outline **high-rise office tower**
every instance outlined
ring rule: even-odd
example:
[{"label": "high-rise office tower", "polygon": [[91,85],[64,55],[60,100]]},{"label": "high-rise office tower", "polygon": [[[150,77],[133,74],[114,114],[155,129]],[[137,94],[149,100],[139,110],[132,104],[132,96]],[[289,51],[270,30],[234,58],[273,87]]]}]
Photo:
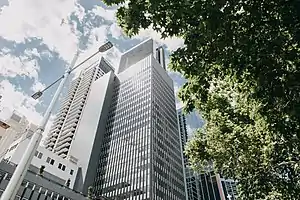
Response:
[{"label": "high-rise office tower", "polygon": [[[184,166],[185,176],[186,181],[185,181],[187,192],[188,200],[198,200],[198,197],[200,200],[199,192],[200,190],[199,185],[197,182],[197,176],[193,171],[188,165],[188,161],[187,156],[186,157],[183,153]],[[184,147],[188,140],[189,136],[188,131],[187,118],[184,114],[181,108],[177,110],[178,124],[180,134],[182,149],[183,151],[184,149]],[[196,121],[198,119],[194,119],[197,116],[191,117]],[[194,115],[195,115],[195,113],[191,114]],[[198,118],[199,121],[201,119],[199,118]]]},{"label": "high-rise office tower", "polygon": [[[111,66],[108,61],[103,58],[100,61],[100,62],[82,71],[79,77],[72,81],[71,85],[68,92],[67,96],[61,105],[61,107],[45,142],[45,145],[48,150],[52,151],[57,154],[63,158],[66,158],[77,130],[79,121],[80,121],[86,102],[87,97],[90,91],[91,85],[92,83],[106,73],[113,70]],[[76,158],[72,159],[76,162]]]},{"label": "high-rise office tower", "polygon": [[75,139],[70,150],[70,156],[78,157],[78,163],[81,168],[81,174],[77,183],[77,188],[85,193],[91,186],[95,195],[102,195],[112,199],[156,200],[160,199],[177,200],[185,200],[183,169],[177,120],[173,84],[172,80],[168,75],[163,66],[154,56],[152,40],[148,40],[124,53],[121,58],[119,67],[116,73],[110,72],[101,77],[93,83],[79,126]]},{"label": "high-rise office tower", "polygon": [[[208,167],[206,173],[197,173],[192,170],[189,166],[187,157],[183,154],[184,162],[184,167],[188,200],[208,199],[211,200],[235,200],[237,194],[235,181],[228,179],[223,178],[221,175],[215,173]],[[177,110],[178,123],[180,134],[182,148],[183,150],[185,145],[192,134],[190,129],[189,131],[189,127],[200,128],[204,125],[203,121],[197,113],[193,112],[187,115],[183,114],[182,108]]]}]

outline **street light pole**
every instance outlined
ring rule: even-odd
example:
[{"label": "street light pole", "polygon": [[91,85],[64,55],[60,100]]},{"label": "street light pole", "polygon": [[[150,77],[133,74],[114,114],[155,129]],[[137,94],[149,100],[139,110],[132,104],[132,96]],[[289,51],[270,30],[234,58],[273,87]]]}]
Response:
[{"label": "street light pole", "polygon": [[10,181],[3,194],[2,195],[1,200],[14,200],[20,186],[28,169],[29,165],[30,165],[36,150],[38,147],[41,140],[42,139],[44,130],[49,119],[54,106],[59,97],[60,94],[70,73],[69,72],[70,70],[75,64],[79,54],[79,52],[77,52],[71,63],[71,64],[65,72],[64,75],[63,79],[62,79],[50,104],[46,111],[43,119],[40,125],[33,135],[23,156],[20,162],[17,166],[12,177],[11,177]]},{"label": "street light pole", "polygon": [[[76,66],[75,65],[79,55],[79,51],[78,50],[70,65],[61,78],[60,77],[61,81],[49,106],[46,111],[42,121],[40,125],[33,135],[29,143],[27,148],[15,170],[4,192],[1,197],[1,200],[14,200],[17,193],[30,165],[34,155],[38,147],[43,136],[43,132],[51,115],[53,108],[55,105],[69,76],[72,71],[77,68],[89,59],[96,55],[98,53],[106,51],[112,47],[112,43],[108,42],[99,48],[97,52],[95,53],[87,59]],[[31,96],[35,99],[39,98],[42,94],[42,92],[37,92],[38,95]]]}]

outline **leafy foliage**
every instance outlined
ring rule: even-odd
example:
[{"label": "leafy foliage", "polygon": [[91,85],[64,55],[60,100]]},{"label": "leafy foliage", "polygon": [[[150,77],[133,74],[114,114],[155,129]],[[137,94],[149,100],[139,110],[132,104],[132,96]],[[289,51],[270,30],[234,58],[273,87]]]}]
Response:
[{"label": "leafy foliage", "polygon": [[186,151],[193,166],[199,169],[212,160],[216,170],[226,176],[239,180],[240,199],[300,199],[300,159],[299,155],[300,141],[300,51],[299,43],[300,37],[300,2],[296,0],[247,0],[243,1],[231,0],[132,0],[128,1],[120,0],[104,0],[108,5],[120,4],[117,14],[119,24],[128,36],[132,36],[138,33],[140,29],[150,27],[162,33],[163,37],[173,36],[182,37],[185,41],[185,46],[172,53],[170,68],[183,74],[188,81],[180,91],[179,96],[183,102],[187,113],[195,108],[201,112],[207,123],[204,131],[198,131],[192,141],[188,144]]}]

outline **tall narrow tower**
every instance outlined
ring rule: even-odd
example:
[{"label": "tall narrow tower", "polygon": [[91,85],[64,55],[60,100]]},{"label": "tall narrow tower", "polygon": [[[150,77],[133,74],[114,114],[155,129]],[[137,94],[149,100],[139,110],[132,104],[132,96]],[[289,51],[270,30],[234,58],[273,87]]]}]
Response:
[{"label": "tall narrow tower", "polygon": [[[200,187],[198,177],[194,172],[189,166],[187,157],[183,154],[184,166],[185,177],[185,181],[187,192],[187,199],[190,200],[194,200],[203,199],[201,198],[200,197]],[[182,148],[183,151],[184,149],[184,148],[188,140],[187,120],[187,118],[184,114],[181,108],[177,110],[178,124],[179,130]]]},{"label": "tall narrow tower", "polygon": [[[99,63],[93,66],[82,71],[79,77],[72,81],[71,86],[69,89],[67,96],[61,105],[61,107],[45,142],[45,145],[47,149],[54,152],[63,158],[66,158],[68,154],[78,127],[83,111],[85,107],[87,98],[89,94],[92,83],[99,78],[110,71],[113,71],[113,69],[109,63],[103,57]],[[75,162],[77,162],[76,158],[69,158]]]}]

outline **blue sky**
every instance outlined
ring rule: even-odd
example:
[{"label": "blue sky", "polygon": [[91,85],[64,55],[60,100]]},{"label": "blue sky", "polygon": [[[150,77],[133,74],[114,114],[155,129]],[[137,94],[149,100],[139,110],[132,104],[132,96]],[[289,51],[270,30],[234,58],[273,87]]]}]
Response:
[{"label": "blue sky", "polygon": [[[151,37],[156,41],[158,45],[164,45],[168,54],[182,45],[183,41],[177,38],[169,38],[165,40],[160,39],[160,35],[151,29],[141,31],[139,35],[133,38],[129,38],[123,35],[121,29],[117,26],[115,17],[116,7],[108,7],[103,4],[101,0],[53,0],[49,1],[29,0],[0,0],[0,93],[3,97],[1,103],[2,112],[0,114],[0,118],[6,118],[15,110],[24,115],[31,121],[38,125],[55,89],[55,87],[46,92],[40,100],[36,101],[30,98],[31,94],[45,87],[62,74],[70,62],[78,47],[82,53],[78,61],[82,60],[93,53],[99,45],[108,40],[112,41],[115,47],[104,56],[114,64],[118,63],[118,59],[121,53],[149,37]],[[176,91],[184,83],[184,79],[178,73],[170,72],[170,76],[173,78]],[[78,73],[80,69],[71,76],[75,77]]]}]

